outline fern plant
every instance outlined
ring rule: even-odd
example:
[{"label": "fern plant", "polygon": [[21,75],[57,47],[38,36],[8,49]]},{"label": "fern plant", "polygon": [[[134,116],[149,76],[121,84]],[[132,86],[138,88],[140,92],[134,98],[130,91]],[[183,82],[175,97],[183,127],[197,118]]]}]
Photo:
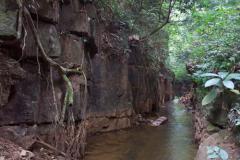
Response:
[{"label": "fern plant", "polygon": [[206,105],[212,103],[218,96],[219,95],[225,91],[228,90],[238,95],[240,94],[239,90],[235,89],[235,85],[234,82],[240,80],[240,73],[219,72],[217,74],[215,73],[205,73],[199,76],[202,77],[209,78],[211,78],[204,83],[205,88],[212,88],[208,94],[204,97],[202,101],[202,105]]}]

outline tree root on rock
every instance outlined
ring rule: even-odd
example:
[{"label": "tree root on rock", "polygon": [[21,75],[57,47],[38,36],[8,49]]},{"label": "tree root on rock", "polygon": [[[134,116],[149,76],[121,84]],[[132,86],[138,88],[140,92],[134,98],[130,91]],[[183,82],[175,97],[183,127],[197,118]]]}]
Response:
[{"label": "tree root on rock", "polygon": [[[73,69],[66,68],[62,66],[58,63],[52,59],[47,55],[45,50],[40,39],[39,35],[32,18],[30,13],[26,6],[24,6],[22,1],[21,0],[17,0],[17,3],[19,7],[19,11],[22,12],[23,16],[23,17],[26,22],[30,27],[30,29],[32,32],[35,40],[43,58],[50,66],[57,68],[61,76],[65,82],[66,86],[66,91],[64,101],[63,103],[61,116],[59,121],[60,125],[63,125],[65,117],[66,108],[73,105],[73,89],[72,84],[70,80],[67,76],[67,74],[77,74],[81,75],[83,74],[83,70],[80,67]],[[20,27],[18,27],[18,31],[20,32],[21,31]],[[24,25],[18,24],[18,26],[22,26]],[[23,23],[22,20],[19,22]]]}]

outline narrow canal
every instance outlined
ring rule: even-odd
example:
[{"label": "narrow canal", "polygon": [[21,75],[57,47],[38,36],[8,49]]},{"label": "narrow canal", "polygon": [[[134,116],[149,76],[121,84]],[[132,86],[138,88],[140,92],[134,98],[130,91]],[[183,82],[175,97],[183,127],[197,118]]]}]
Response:
[{"label": "narrow canal", "polygon": [[191,113],[187,112],[185,108],[181,105],[175,102],[171,102],[161,109],[160,116],[168,116],[168,122],[158,127],[144,126],[133,128],[134,129],[124,130],[98,135],[89,138],[88,143],[87,153],[86,160],[193,160],[196,153],[197,147],[194,143],[193,134],[193,127]]}]

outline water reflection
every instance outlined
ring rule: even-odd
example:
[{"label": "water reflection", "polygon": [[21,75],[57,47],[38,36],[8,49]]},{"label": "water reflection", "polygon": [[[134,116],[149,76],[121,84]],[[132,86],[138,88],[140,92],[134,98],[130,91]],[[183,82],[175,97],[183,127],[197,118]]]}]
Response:
[{"label": "water reflection", "polygon": [[196,146],[193,142],[193,133],[191,117],[189,113],[185,111],[184,107],[176,103],[171,103],[165,108],[161,109],[161,115],[168,115],[169,121],[165,124],[159,127],[143,126],[132,129],[115,132],[108,133],[92,137],[88,140],[88,144],[86,160],[193,160],[196,150]]}]

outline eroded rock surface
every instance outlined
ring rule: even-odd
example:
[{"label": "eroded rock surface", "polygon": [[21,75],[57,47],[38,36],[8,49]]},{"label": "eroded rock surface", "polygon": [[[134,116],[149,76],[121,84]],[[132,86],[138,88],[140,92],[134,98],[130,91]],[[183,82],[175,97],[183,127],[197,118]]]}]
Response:
[{"label": "eroded rock surface", "polygon": [[[142,47],[143,44],[136,39],[133,43],[129,41],[130,32],[127,24],[116,20],[112,20],[111,14],[104,13],[91,1],[81,1],[77,0],[67,1],[53,1],[44,0],[40,1],[26,1],[37,29],[44,48],[48,56],[62,65],[69,68],[82,67],[85,75],[68,75],[72,83],[74,92],[74,102],[72,106],[67,108],[65,120],[74,119],[75,122],[81,122],[84,116],[87,118],[88,133],[103,132],[131,127],[134,123],[134,117],[136,114],[146,114],[156,111],[160,105],[171,98],[172,92],[172,79],[170,73],[162,63],[161,67],[161,71],[153,71],[148,62],[146,56],[146,52]],[[54,134],[54,128],[49,126],[58,119],[61,114],[66,87],[62,78],[55,68],[50,68],[49,64],[42,58],[41,53],[38,49],[32,33],[27,24],[24,23],[25,28],[22,33],[21,40],[16,40],[18,13],[18,8],[13,0],[2,0],[0,4],[0,25],[0,107],[0,129],[7,131],[5,127],[16,128],[12,130],[13,140],[20,139],[31,134],[41,134],[41,136],[50,137],[49,134]],[[51,143],[54,138],[45,138]],[[85,115],[84,105],[87,105],[87,110]],[[4,43],[7,39],[7,45]],[[35,129],[31,129],[33,125]],[[19,134],[23,136],[15,136]]]},{"label": "eroded rock surface", "polygon": [[229,156],[229,160],[236,160],[240,158],[239,148],[235,143],[235,142],[234,138],[231,132],[227,130],[223,130],[219,132],[211,135],[207,138],[200,144],[199,149],[196,156],[195,160],[208,160],[207,147],[216,146],[217,146],[223,149],[227,152]]},{"label": "eroded rock surface", "polygon": [[21,67],[17,61],[7,56],[0,52],[0,107],[6,105],[11,97],[10,96],[12,90],[11,89],[15,84],[24,78],[25,74],[25,71]]}]

